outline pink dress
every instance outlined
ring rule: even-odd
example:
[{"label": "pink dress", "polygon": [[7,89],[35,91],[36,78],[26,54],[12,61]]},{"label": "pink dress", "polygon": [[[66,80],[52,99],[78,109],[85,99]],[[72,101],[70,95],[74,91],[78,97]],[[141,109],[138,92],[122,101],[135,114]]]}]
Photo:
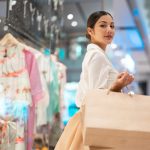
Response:
[{"label": "pink dress", "polygon": [[25,56],[26,65],[29,75],[30,82],[31,88],[32,102],[32,106],[30,106],[29,111],[29,115],[27,127],[28,130],[27,131],[28,142],[27,143],[27,150],[31,150],[32,149],[33,141],[34,126],[35,120],[35,107],[39,100],[41,100],[43,97],[43,93],[42,86],[40,78],[39,69],[37,65],[37,64],[34,54],[33,54],[29,51],[28,50],[24,50]]}]

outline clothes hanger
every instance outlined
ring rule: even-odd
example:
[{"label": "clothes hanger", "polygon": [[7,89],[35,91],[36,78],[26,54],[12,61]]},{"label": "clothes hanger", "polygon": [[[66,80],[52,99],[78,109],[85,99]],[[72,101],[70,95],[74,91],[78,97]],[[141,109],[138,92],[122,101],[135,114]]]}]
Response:
[{"label": "clothes hanger", "polygon": [[58,59],[56,55],[55,54],[51,54],[50,57],[50,59],[54,62],[58,62]]},{"label": "clothes hanger", "polygon": [[10,33],[9,33],[5,34],[5,35],[0,41],[0,45],[5,46],[3,47],[16,46],[19,44],[19,41]]}]

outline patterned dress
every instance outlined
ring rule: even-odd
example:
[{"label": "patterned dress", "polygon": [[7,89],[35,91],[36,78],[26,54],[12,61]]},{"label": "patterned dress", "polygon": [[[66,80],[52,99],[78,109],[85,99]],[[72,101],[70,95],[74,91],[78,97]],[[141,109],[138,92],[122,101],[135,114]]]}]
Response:
[{"label": "patterned dress", "polygon": [[[28,110],[29,105],[32,105],[32,101],[31,94],[30,84],[28,72],[26,68],[25,57],[23,52],[24,48],[18,44],[18,45],[10,47],[6,47],[0,46],[0,105],[0,118],[3,120],[7,120],[7,122],[11,122],[15,123],[16,129],[16,136],[14,149],[17,150],[26,150],[26,136],[25,134],[27,126]],[[4,147],[8,144],[9,144],[9,140],[7,140]],[[8,129],[12,130],[12,127]],[[0,148],[4,150],[2,147]],[[10,125],[9,123],[8,126]]]}]

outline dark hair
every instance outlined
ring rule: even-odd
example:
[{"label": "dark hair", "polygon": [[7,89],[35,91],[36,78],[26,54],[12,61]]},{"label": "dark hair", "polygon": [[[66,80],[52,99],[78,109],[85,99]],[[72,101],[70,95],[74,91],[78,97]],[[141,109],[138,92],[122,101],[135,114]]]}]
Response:
[{"label": "dark hair", "polygon": [[[97,11],[93,13],[89,16],[89,17],[87,21],[87,28],[90,27],[90,28],[94,28],[95,25],[99,18],[100,18],[105,15],[108,15],[112,17],[112,19],[113,19],[112,15],[109,13],[105,11]],[[86,32],[86,36],[88,39],[92,39],[91,38],[87,31]]]}]

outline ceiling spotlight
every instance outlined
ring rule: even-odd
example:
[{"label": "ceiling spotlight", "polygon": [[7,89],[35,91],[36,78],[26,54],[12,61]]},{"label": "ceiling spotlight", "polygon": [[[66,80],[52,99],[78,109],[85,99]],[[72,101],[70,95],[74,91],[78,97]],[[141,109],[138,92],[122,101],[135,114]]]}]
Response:
[{"label": "ceiling spotlight", "polygon": [[79,24],[78,23],[77,21],[73,21],[71,24],[71,26],[75,27]]},{"label": "ceiling spotlight", "polygon": [[72,15],[74,14],[68,14],[67,17],[68,20],[72,20],[74,16]]}]

